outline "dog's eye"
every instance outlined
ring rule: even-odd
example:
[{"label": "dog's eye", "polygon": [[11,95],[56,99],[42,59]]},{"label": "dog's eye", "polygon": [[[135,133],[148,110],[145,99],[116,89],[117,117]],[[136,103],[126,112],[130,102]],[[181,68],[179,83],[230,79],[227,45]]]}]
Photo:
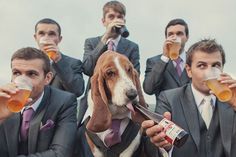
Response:
[{"label": "dog's eye", "polygon": [[109,71],[106,71],[106,75],[109,77],[111,77],[115,76],[115,72],[111,70],[107,70]]}]

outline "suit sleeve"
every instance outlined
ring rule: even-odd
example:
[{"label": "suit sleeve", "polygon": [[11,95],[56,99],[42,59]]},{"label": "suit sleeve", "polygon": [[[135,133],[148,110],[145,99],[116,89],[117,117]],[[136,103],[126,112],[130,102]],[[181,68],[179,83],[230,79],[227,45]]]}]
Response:
[{"label": "suit sleeve", "polygon": [[161,114],[162,116],[164,112],[168,112],[172,113],[170,104],[167,96],[165,92],[164,90],[163,93],[162,91],[158,97],[157,102],[155,109],[155,112]]},{"label": "suit sleeve", "polygon": [[67,97],[66,100],[64,98],[64,104],[59,110],[57,113],[56,122],[56,128],[51,142],[49,146],[48,150],[42,152],[38,152],[34,154],[30,154],[26,156],[22,155],[16,156],[19,157],[69,157],[72,155],[75,142],[77,124],[76,121],[76,111],[77,101],[75,96]]},{"label": "suit sleeve", "polygon": [[84,81],[82,73],[83,68],[82,67],[82,62],[78,59],[68,57],[64,55],[62,55],[62,57],[60,61],[56,63],[53,63],[52,65],[56,72],[59,77],[63,87],[68,91],[75,94],[78,97],[82,95],[84,91]]},{"label": "suit sleeve", "polygon": [[139,60],[140,60],[139,48],[137,44],[135,44],[135,46],[132,50],[131,55],[129,60],[130,60],[134,67],[136,69],[139,74],[140,74],[140,64]]},{"label": "suit sleeve", "polygon": [[144,80],[143,85],[144,92],[150,95],[155,94],[159,94],[161,92],[162,88],[163,87],[161,87],[164,80],[163,75],[164,72],[166,68],[167,63],[166,63],[159,58],[148,58],[146,64],[145,76]]},{"label": "suit sleeve", "polygon": [[107,50],[107,48],[105,44],[103,43],[98,39],[99,40],[97,45],[94,44],[92,40],[93,39],[86,39],[85,41],[84,48],[83,65],[83,70],[86,75],[91,76],[92,76],[96,63],[100,55]]}]

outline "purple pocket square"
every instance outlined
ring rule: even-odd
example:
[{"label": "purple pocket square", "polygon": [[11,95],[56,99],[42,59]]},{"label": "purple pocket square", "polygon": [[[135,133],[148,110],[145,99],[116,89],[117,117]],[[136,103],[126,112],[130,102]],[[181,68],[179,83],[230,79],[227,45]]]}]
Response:
[{"label": "purple pocket square", "polygon": [[49,129],[54,127],[55,125],[53,120],[49,119],[48,119],[45,124],[40,126],[40,131],[45,131]]}]

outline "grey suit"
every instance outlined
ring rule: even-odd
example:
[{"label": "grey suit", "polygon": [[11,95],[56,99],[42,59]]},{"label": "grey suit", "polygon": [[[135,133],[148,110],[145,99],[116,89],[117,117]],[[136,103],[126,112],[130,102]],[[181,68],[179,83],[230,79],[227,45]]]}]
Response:
[{"label": "grey suit", "polygon": [[[84,73],[89,76],[92,76],[96,63],[100,55],[107,50],[107,46],[103,43],[101,41],[101,36],[98,37],[90,38],[89,38],[85,40],[84,49],[83,63]],[[122,37],[121,38],[117,46],[117,47],[116,51],[126,56],[127,56],[134,66],[134,67],[140,74],[140,65],[139,61],[140,57],[139,52],[139,48],[137,44],[129,40]]]},{"label": "grey suit", "polygon": [[[202,156],[200,157],[205,157],[205,155],[200,155],[200,152],[206,153],[201,149],[205,146],[201,144],[213,141],[215,140],[211,138],[212,134],[203,139],[201,134],[202,128],[200,128],[201,124],[201,117],[196,105],[192,92],[190,84],[189,84],[182,87],[170,90],[163,91],[158,98],[158,104],[155,111],[162,114],[167,111],[171,112],[172,116],[172,120],[178,125],[187,131],[190,135],[186,143],[180,148],[174,148],[173,150],[172,157],[197,157]],[[212,144],[209,149],[206,149],[206,151],[211,151],[214,157],[218,157],[220,153],[224,153],[224,157],[236,157],[235,151],[236,147],[236,117],[235,115],[236,113],[228,104],[220,102],[217,100],[216,104],[217,108],[214,113],[214,115],[218,115],[217,119],[218,123],[218,130],[219,134],[217,136],[221,142],[217,142]],[[214,122],[212,119],[211,125],[209,129],[213,126]],[[211,150],[211,148],[219,148],[221,149]],[[213,132],[217,132],[215,129]]]},{"label": "grey suit", "polygon": [[161,91],[175,88],[180,87],[185,84],[191,81],[190,80],[188,77],[185,68],[184,70],[181,76],[182,77],[179,77],[171,60],[167,63],[161,60],[161,55],[159,55],[147,59],[146,63],[145,78],[143,84],[143,88],[145,93],[150,94],[150,95],[155,94],[156,98],[157,98]]},{"label": "grey suit", "polygon": [[[28,138],[28,157],[69,157],[73,150],[74,141],[76,132],[76,104],[77,106],[76,96],[70,93],[58,90],[54,88],[50,87],[45,87],[44,94],[43,98],[33,118],[30,123],[29,133]],[[19,155],[18,154],[19,131],[20,127],[21,119],[21,113],[16,113],[3,122],[0,126],[0,156],[3,157],[20,157],[24,157],[24,155]],[[45,124],[48,119],[54,121],[55,125],[45,130],[40,130],[41,126]]]},{"label": "grey suit", "polygon": [[82,62],[78,59],[73,58],[62,54],[62,57],[60,61],[56,63],[54,61],[52,64],[52,70],[54,74],[54,76],[50,84],[51,85],[59,89],[67,91],[73,93],[78,97],[82,95],[84,91],[84,81],[82,73]]}]

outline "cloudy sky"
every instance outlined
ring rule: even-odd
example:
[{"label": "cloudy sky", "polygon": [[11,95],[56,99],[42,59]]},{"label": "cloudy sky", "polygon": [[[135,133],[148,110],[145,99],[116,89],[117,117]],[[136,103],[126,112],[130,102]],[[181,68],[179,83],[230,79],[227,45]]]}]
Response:
[{"label": "cloudy sky", "polygon": [[[139,44],[141,59],[141,74],[143,78],[147,58],[161,53],[164,39],[164,29],[169,20],[176,18],[183,18],[188,23],[190,31],[190,38],[186,46],[186,49],[195,42],[203,38],[216,38],[217,41],[222,44],[226,52],[226,60],[225,71],[236,77],[236,63],[234,60],[236,57],[236,46],[235,42],[236,30],[236,9],[236,0],[146,0],[120,0],[125,4],[127,11],[126,21],[130,34],[129,39],[134,41]],[[53,18],[61,25],[63,38],[60,48],[63,53],[82,60],[84,40],[87,38],[103,34],[105,30],[101,22],[103,6],[108,0],[0,0],[0,78],[1,84],[10,81],[10,58],[13,52],[20,48],[28,46],[36,47],[33,36],[35,23],[39,20],[46,17]],[[153,97],[149,96],[146,101],[153,102]]]}]

